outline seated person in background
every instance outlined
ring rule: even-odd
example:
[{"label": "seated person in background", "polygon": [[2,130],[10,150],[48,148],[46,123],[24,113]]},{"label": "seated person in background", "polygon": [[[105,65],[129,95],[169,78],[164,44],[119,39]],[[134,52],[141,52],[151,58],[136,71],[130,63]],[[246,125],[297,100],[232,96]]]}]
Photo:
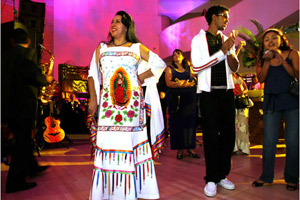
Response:
[{"label": "seated person in background", "polygon": [[66,135],[71,133],[72,134],[81,134],[87,132],[87,130],[86,126],[84,122],[84,113],[80,102],[76,97],[76,95],[77,94],[73,93],[70,95],[70,99],[67,100],[63,103],[62,107],[61,118],[61,126],[65,131]]},{"label": "seated person in background", "polygon": [[264,89],[264,83],[260,83],[258,80],[257,76],[255,74],[252,78],[252,84],[250,88],[252,90]]},{"label": "seated person in background", "polygon": [[76,97],[75,93],[72,93],[70,96],[70,98],[69,103],[73,111],[78,112],[78,110],[80,103]]}]

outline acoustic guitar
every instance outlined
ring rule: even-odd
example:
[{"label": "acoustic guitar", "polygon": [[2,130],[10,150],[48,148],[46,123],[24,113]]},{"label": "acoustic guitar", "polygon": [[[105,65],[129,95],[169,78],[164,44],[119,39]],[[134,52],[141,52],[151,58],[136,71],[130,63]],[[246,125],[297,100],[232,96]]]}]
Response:
[{"label": "acoustic guitar", "polygon": [[45,124],[47,127],[43,134],[43,137],[46,142],[51,143],[55,143],[60,142],[64,139],[65,135],[65,134],[64,130],[60,127],[60,120],[56,119],[53,116],[52,118],[53,108],[53,103],[51,100],[49,105],[50,107],[50,116],[46,117],[45,120]]}]

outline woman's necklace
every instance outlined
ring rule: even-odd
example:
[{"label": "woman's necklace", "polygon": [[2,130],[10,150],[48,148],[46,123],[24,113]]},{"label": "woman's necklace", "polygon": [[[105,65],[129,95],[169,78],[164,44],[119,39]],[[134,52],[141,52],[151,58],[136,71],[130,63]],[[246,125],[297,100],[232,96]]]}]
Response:
[{"label": "woman's necklace", "polygon": [[118,45],[114,43],[114,42],[113,40],[113,45],[116,46],[121,46],[127,43],[127,41],[123,42],[125,43],[119,44]]}]

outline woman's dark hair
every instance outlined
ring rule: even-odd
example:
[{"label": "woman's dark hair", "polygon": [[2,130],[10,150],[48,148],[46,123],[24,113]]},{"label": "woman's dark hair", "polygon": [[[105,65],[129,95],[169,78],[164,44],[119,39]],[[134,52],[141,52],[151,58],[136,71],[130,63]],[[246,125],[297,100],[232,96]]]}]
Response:
[{"label": "woman's dark hair", "polygon": [[219,5],[213,5],[215,6],[211,6],[207,11],[205,17],[208,24],[209,25],[211,24],[212,20],[212,18],[213,14],[217,15],[225,11],[229,11],[229,8],[225,7],[227,6]]},{"label": "woman's dark hair", "polygon": [[[173,57],[175,52],[178,53],[180,53],[183,57],[184,59],[182,61],[182,65],[185,70],[190,67],[190,63],[189,62],[184,56],[183,52],[179,49],[175,49],[173,52],[172,56]],[[172,57],[172,67],[173,65],[174,67],[174,68],[178,69],[178,67],[175,63]]]},{"label": "woman's dark hair", "polygon": [[[138,38],[137,39],[135,24],[132,18],[127,12],[123,11],[119,11],[115,14],[121,16],[121,20],[123,25],[127,28],[126,35],[126,40],[129,42],[136,43],[140,42]],[[109,34],[109,42],[112,42],[114,38],[112,37],[110,33]]]},{"label": "woman's dark hair", "polygon": [[264,46],[264,39],[267,33],[273,32],[279,35],[281,39],[282,43],[279,48],[282,51],[284,51],[293,49],[292,45],[290,45],[286,37],[281,30],[275,28],[271,28],[266,30],[265,30],[261,37],[261,42],[260,47],[258,51],[258,55],[257,62],[260,62],[261,66],[263,64],[264,60],[262,57],[263,57],[265,51]]}]

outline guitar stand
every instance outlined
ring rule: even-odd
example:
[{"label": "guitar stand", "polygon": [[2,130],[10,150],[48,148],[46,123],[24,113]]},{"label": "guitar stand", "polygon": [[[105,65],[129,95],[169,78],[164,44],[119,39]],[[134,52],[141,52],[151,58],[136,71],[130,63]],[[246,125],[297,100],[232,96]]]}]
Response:
[{"label": "guitar stand", "polygon": [[39,158],[40,157],[41,157],[40,153],[44,147],[45,146],[45,142],[44,141],[39,134],[40,134],[38,130],[39,129],[37,129],[34,134],[34,138],[32,139],[34,148]]},{"label": "guitar stand", "polygon": [[[73,142],[66,134],[64,140],[66,140],[70,143],[68,144],[73,144]],[[61,142],[58,143],[60,144],[64,147],[68,149],[69,149],[69,146],[68,146],[61,141]]]},{"label": "guitar stand", "polygon": [[38,157],[41,157],[40,153],[42,150],[42,148],[36,145],[35,148],[36,151],[38,155]]},{"label": "guitar stand", "polygon": [[73,141],[66,135],[65,134],[65,139],[70,143],[68,144],[73,144]]},{"label": "guitar stand", "polygon": [[[65,144],[61,142],[63,141],[59,142],[59,144],[60,144],[64,147],[68,149],[70,149],[68,148],[70,147]],[[57,144],[58,144],[58,143],[57,142]]]}]

